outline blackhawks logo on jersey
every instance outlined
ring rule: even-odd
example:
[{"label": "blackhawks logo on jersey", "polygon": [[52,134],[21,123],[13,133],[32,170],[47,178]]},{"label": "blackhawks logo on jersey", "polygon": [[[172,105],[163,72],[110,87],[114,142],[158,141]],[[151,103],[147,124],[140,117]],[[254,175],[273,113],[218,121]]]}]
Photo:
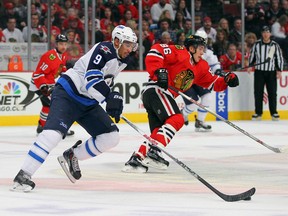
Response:
[{"label": "blackhawks logo on jersey", "polygon": [[50,54],[49,57],[49,59],[53,61],[54,59],[55,61],[56,57],[54,54]]},{"label": "blackhawks logo on jersey", "polygon": [[188,69],[183,71],[182,71],[176,75],[176,78],[174,79],[175,87],[183,91],[186,91],[192,86],[194,78],[194,74],[192,70]]},{"label": "blackhawks logo on jersey", "polygon": [[176,50],[177,49],[182,50],[184,49],[184,46],[179,45],[175,45]]}]

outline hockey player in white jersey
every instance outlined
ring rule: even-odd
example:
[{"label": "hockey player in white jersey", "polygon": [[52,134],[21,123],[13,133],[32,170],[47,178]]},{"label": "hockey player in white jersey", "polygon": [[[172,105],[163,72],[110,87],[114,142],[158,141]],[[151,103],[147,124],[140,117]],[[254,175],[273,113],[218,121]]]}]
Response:
[{"label": "hockey player in white jersey", "polygon": [[[78,160],[85,160],[97,156],[111,148],[116,146],[119,142],[119,137],[118,128],[109,115],[118,123],[123,109],[123,100],[120,93],[110,90],[114,83],[114,79],[127,65],[127,58],[132,51],[136,51],[137,47],[137,37],[131,28],[119,25],[112,31],[112,42],[101,42],[93,46],[91,50],[83,56],[75,63],[74,67],[70,69],[60,78],[56,84],[52,94],[51,106],[47,121],[43,131],[37,138],[33,144],[20,170],[14,179],[14,183],[11,190],[28,192],[35,188],[35,184],[31,179],[31,177],[43,163],[48,155],[66,135],[72,124],[76,122],[84,128],[89,133],[91,137],[83,143],[79,141],[73,146],[67,150],[58,158],[59,163],[72,183],[81,178],[81,171],[79,165]],[[106,111],[99,105],[105,101],[106,103]]]},{"label": "hockey player in white jersey", "polygon": [[[184,98],[183,98],[185,105],[183,109],[182,108],[182,113],[185,121],[185,125],[189,125],[188,115],[190,114],[197,109],[198,115],[196,116],[195,114],[195,130],[196,132],[203,131],[211,131],[212,127],[204,122],[207,115],[207,111],[199,107],[190,101]],[[204,89],[204,88],[197,85],[192,85],[192,86],[189,90],[185,92],[185,94],[191,97],[196,101],[198,101],[200,96],[201,100],[201,104],[208,108],[211,103],[212,99],[212,95],[210,90],[208,89]],[[222,73],[221,66],[216,55],[214,55],[212,51],[210,49],[206,49],[206,50],[202,58],[207,61],[211,69],[211,73],[219,75]],[[201,30],[199,30],[194,34],[203,38],[207,41],[208,37],[205,31]]]}]

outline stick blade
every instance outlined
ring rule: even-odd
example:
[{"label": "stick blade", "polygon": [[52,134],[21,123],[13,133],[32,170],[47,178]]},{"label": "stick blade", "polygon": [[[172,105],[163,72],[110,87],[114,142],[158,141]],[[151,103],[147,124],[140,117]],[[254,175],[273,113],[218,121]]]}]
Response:
[{"label": "stick blade", "polygon": [[275,53],[275,46],[271,46],[271,47],[268,53],[267,62],[271,60],[269,59],[272,59]]},{"label": "stick blade", "polygon": [[254,187],[249,190],[245,192],[239,194],[233,195],[224,195],[226,194],[219,195],[222,199],[228,202],[234,202],[242,200],[249,200],[249,198],[250,198],[255,194],[256,190]]}]

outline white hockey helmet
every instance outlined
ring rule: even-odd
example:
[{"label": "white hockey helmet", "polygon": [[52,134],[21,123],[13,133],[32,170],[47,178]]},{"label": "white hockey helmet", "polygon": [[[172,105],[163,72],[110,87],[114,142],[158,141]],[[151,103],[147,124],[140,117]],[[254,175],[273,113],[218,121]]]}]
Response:
[{"label": "white hockey helmet", "polygon": [[112,40],[114,43],[115,38],[118,38],[121,44],[125,41],[126,41],[130,42],[135,43],[135,48],[134,46],[133,51],[136,51],[138,45],[137,42],[137,37],[135,33],[134,33],[130,27],[127,27],[123,25],[117,25],[112,32]]},{"label": "white hockey helmet", "polygon": [[203,30],[197,30],[195,34],[196,35],[201,37],[205,39],[207,43],[208,37],[207,33]]}]

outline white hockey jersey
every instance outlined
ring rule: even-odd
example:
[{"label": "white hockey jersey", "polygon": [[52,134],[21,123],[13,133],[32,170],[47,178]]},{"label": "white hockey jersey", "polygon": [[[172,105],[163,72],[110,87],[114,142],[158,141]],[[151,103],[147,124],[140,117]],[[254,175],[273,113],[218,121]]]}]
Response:
[{"label": "white hockey jersey", "polygon": [[119,59],[117,56],[116,50],[111,42],[100,42],[92,47],[89,51],[76,62],[73,68],[69,69],[58,81],[57,83],[61,85],[71,97],[82,104],[89,106],[95,104],[99,104],[105,101],[105,98],[110,94],[111,88],[114,84],[114,79],[127,65],[127,59]]},{"label": "white hockey jersey", "polygon": [[207,61],[210,67],[213,74],[214,74],[217,69],[221,69],[221,66],[219,61],[216,55],[214,55],[213,51],[209,49],[206,49],[206,50],[203,56],[201,57],[206,61]]}]

